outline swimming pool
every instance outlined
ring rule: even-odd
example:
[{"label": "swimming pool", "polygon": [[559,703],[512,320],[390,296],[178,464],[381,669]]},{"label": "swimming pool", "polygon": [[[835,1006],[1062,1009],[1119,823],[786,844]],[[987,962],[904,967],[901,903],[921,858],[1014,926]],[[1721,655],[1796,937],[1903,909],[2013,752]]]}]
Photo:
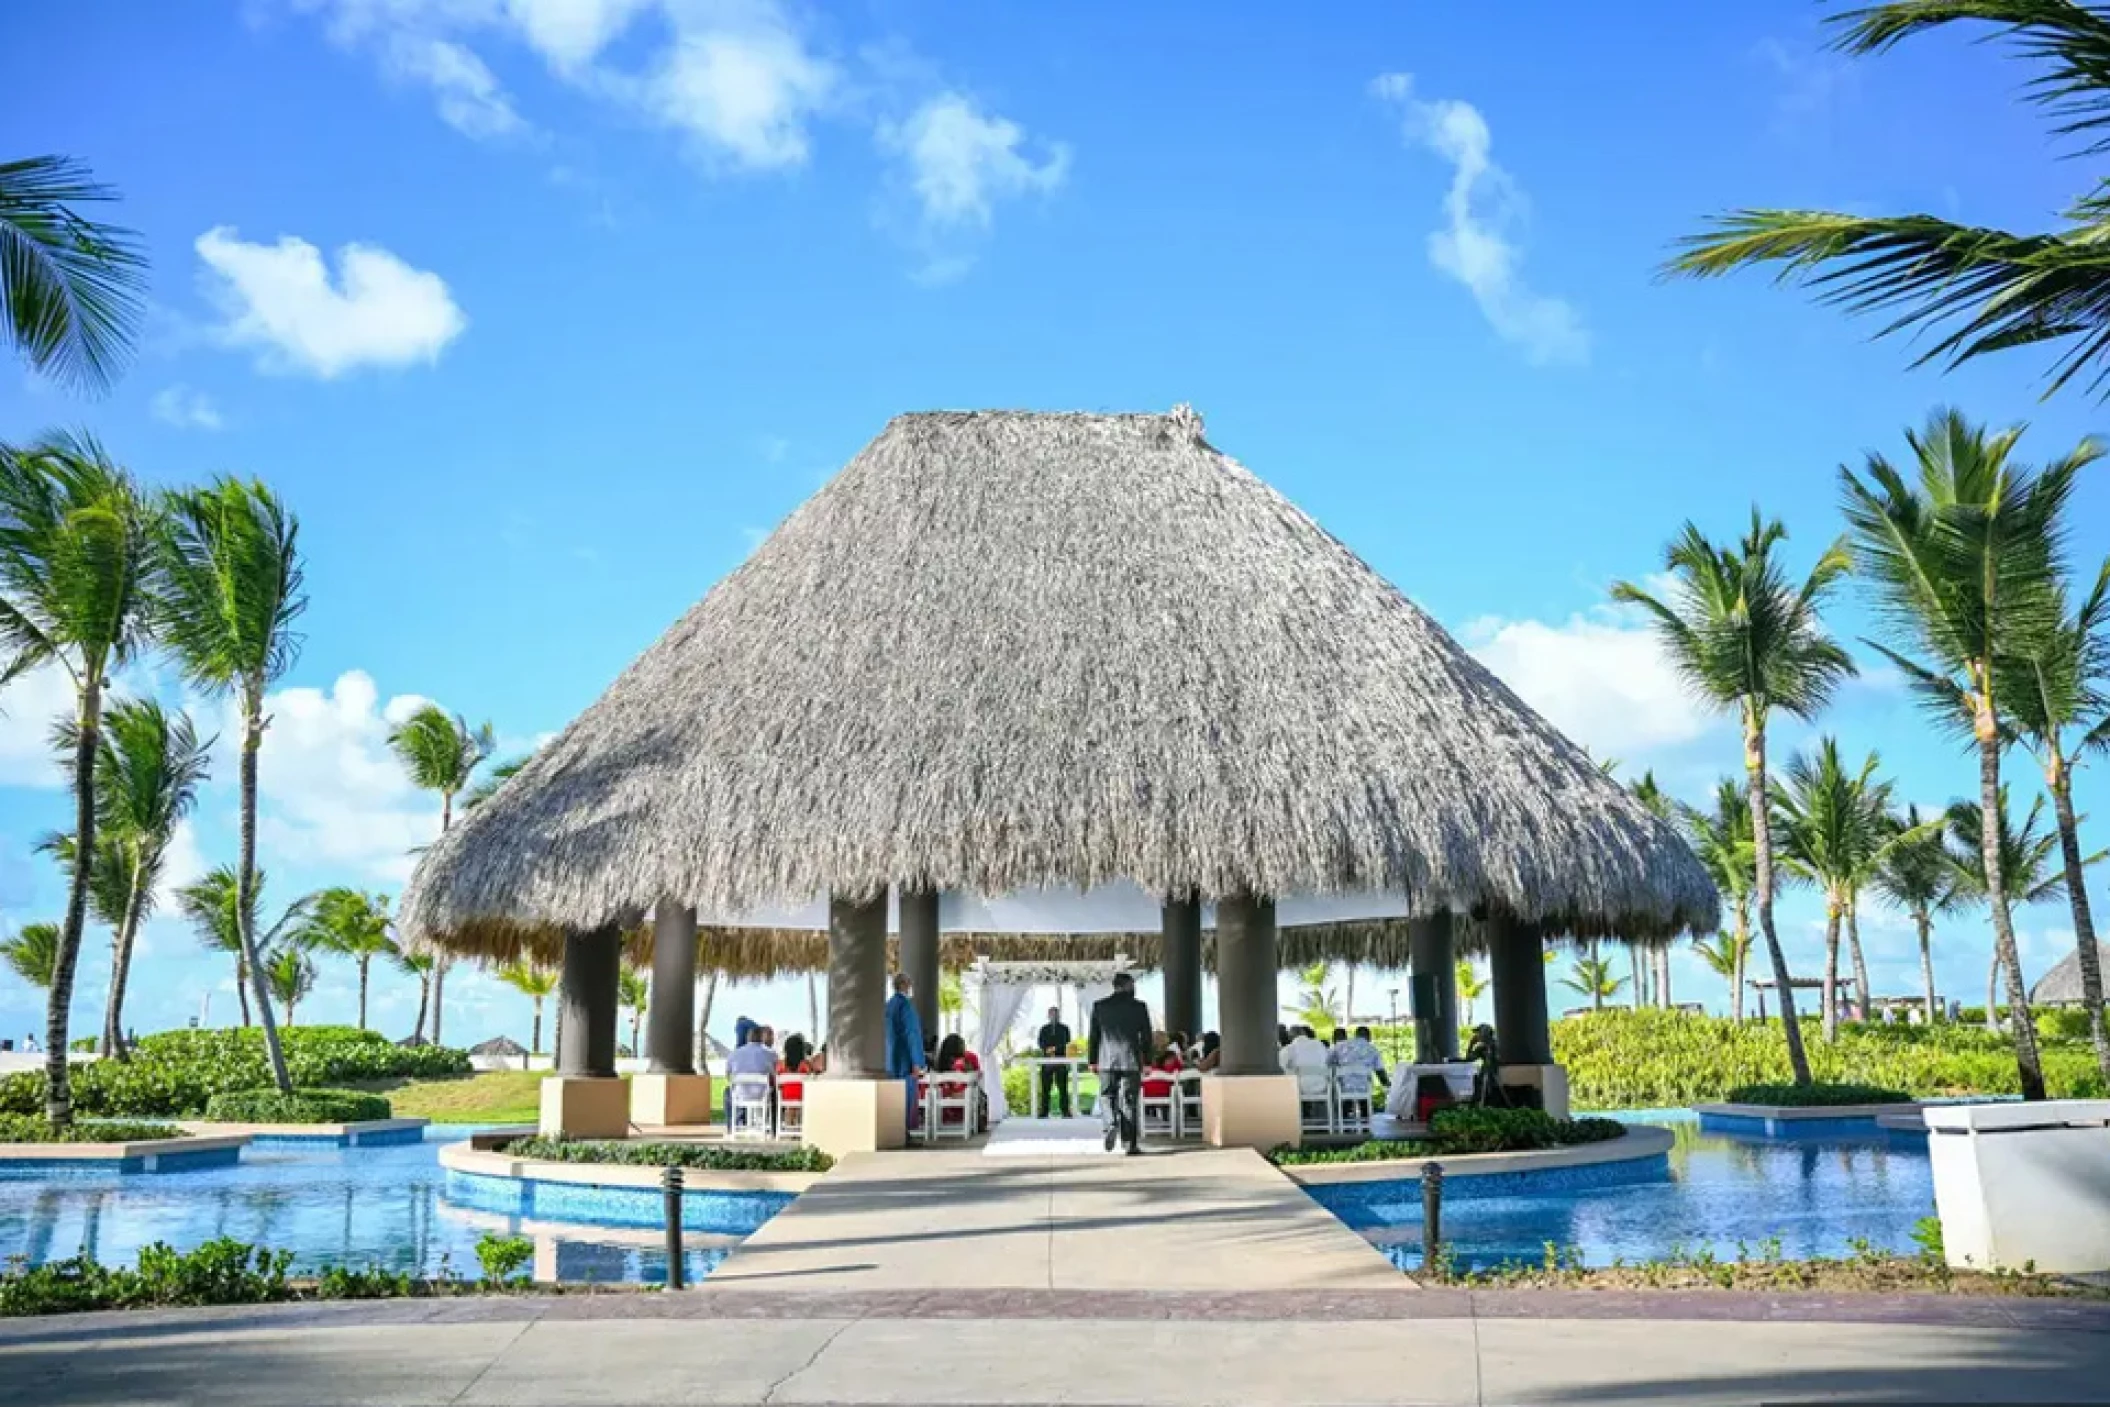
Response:
[{"label": "swimming pool", "polygon": [[[295,1271],[373,1263],[404,1272],[478,1274],[474,1245],[485,1231],[533,1239],[538,1278],[662,1283],[667,1267],[655,1218],[610,1213],[628,1226],[523,1218],[514,1201],[477,1195],[438,1166],[438,1149],[467,1131],[433,1129],[417,1144],[369,1148],[252,1144],[237,1167],[152,1177],[44,1168],[0,1177],[0,1261],[21,1256],[36,1264],[89,1250],[106,1263],[129,1263],[142,1245],[160,1239],[185,1250],[219,1235],[295,1252]],[[1703,1130],[1687,1110],[1658,1110],[1616,1116],[1671,1128],[1676,1140],[1667,1160],[1513,1178],[1451,1178],[1446,1185],[1444,1228],[1460,1266],[1483,1269],[1509,1260],[1540,1261],[1549,1242],[1596,1265],[1706,1250],[1721,1258],[1762,1254],[1771,1241],[1787,1259],[1847,1255],[1858,1237],[1887,1252],[1911,1252],[1913,1224],[1934,1210],[1924,1137],[1878,1133],[1788,1142]],[[1421,1210],[1417,1183],[1395,1182],[1313,1187],[1312,1195],[1409,1269],[1420,1265]],[[701,1220],[693,1192],[688,1223],[718,1234],[688,1236],[687,1274],[701,1278],[782,1204],[779,1198],[746,1196],[713,1200]],[[590,1208],[537,1208],[552,1217]]]},{"label": "swimming pool", "polygon": [[[1598,1266],[1706,1252],[1722,1259],[1775,1253],[1788,1260],[1846,1256],[1863,1240],[1882,1252],[1910,1254],[1914,1224],[1935,1212],[1925,1136],[1858,1129],[1827,1138],[1799,1132],[1791,1141],[1702,1128],[1689,1110],[1647,1110],[1615,1114],[1621,1120],[1667,1126],[1676,1140],[1665,1165],[1608,1166],[1485,1179],[1454,1177],[1444,1182],[1443,1231],[1461,1268],[1485,1269],[1510,1261],[1541,1262],[1549,1244]],[[1313,1197],[1380,1245],[1403,1269],[1420,1267],[1422,1214],[1418,1182],[1387,1182],[1311,1187]]]}]

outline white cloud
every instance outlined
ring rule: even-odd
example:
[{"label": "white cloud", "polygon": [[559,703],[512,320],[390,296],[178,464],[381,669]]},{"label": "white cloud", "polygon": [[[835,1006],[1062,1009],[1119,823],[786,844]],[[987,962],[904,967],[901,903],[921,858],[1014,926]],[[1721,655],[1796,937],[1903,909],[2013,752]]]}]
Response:
[{"label": "white cloud", "polygon": [[518,26],[529,43],[560,71],[572,70],[593,60],[607,44],[616,39],[652,0],[505,0],[504,11]]},{"label": "white cloud", "polygon": [[694,138],[705,155],[742,169],[759,170],[802,165],[811,153],[808,123],[833,95],[840,79],[836,67],[815,53],[779,5],[761,0],[751,4],[707,7],[708,19],[700,24],[677,23],[676,37],[642,85],[616,81],[610,90],[629,93],[658,119]]},{"label": "white cloud", "polygon": [[176,383],[154,394],[150,402],[150,414],[157,420],[175,427],[217,430],[223,427],[223,418],[216,404],[207,395]]},{"label": "white cloud", "polygon": [[224,225],[200,235],[195,247],[209,269],[212,290],[228,317],[221,334],[232,345],[259,348],[265,369],[301,371],[327,379],[364,366],[395,367],[435,362],[443,349],[464,330],[466,319],[439,275],[415,269],[384,248],[347,244],[338,253],[338,275],[334,279],[318,248],[303,240],[287,235],[270,245],[244,242]]},{"label": "white cloud", "polygon": [[1484,618],[1465,624],[1460,635],[1475,655],[1556,728],[1600,758],[1619,758],[1630,773],[1648,765],[1649,755],[1696,740],[1720,725],[1720,720],[1694,700],[1648,628],[1623,612],[1608,610],[1572,616],[1559,625],[1531,619]]},{"label": "white cloud", "polygon": [[54,748],[52,738],[55,723],[73,715],[76,694],[68,674],[54,663],[33,669],[0,688],[0,785],[52,788],[67,786],[68,775]]},{"label": "white cloud", "polygon": [[519,133],[526,126],[491,70],[477,55],[459,43],[424,35],[399,34],[387,44],[385,62],[392,76],[430,86],[436,96],[441,117],[458,131],[475,138],[495,138]]},{"label": "white cloud", "polygon": [[1526,213],[1523,195],[1507,172],[1491,160],[1492,133],[1482,113],[1469,103],[1455,99],[1424,100],[1415,96],[1411,74],[1383,74],[1372,84],[1375,95],[1401,109],[1406,141],[1438,156],[1452,167],[1452,180],[1444,201],[1445,224],[1428,237],[1428,255],[1435,268],[1469,289],[1485,318],[1499,336],[1521,348],[1533,364],[1587,362],[1590,338],[1578,310],[1566,300],[1533,292],[1521,278],[1522,251],[1511,237]]},{"label": "white cloud", "polygon": [[1755,47],[1755,56],[1771,71],[1777,81],[1775,129],[1783,134],[1826,124],[1837,105],[1855,83],[1854,68],[1836,54],[1822,48],[1792,46],[1778,39],[1766,38]]},{"label": "white cloud", "polygon": [[947,90],[927,100],[901,123],[882,123],[878,134],[881,145],[903,163],[925,220],[933,226],[988,227],[995,200],[1056,189],[1067,179],[1070,149],[1062,143],[1046,143],[1044,157],[1037,161],[1025,152],[1026,133],[1015,121],[984,113],[965,95]]}]

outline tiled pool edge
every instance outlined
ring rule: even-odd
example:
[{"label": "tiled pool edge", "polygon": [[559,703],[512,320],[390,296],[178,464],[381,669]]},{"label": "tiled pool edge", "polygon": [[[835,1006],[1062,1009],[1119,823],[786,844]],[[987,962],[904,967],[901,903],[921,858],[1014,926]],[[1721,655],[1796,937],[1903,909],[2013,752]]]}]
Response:
[{"label": "tiled pool edge", "polygon": [[1521,1179],[1588,1167],[1665,1161],[1676,1139],[1668,1128],[1630,1124],[1624,1137],[1603,1142],[1549,1149],[1405,1159],[1380,1162],[1316,1164],[1284,1167],[1280,1170],[1307,1189],[1349,1184],[1417,1181],[1426,1163],[1440,1164],[1448,1187],[1455,1188],[1460,1181],[1493,1178],[1511,1179],[1500,1185],[1514,1189]]},{"label": "tiled pool edge", "polygon": [[[648,1166],[563,1163],[522,1159],[453,1144],[439,1150],[445,1199],[463,1206],[499,1214],[556,1222],[621,1227],[657,1227],[664,1224],[664,1194],[660,1186],[661,1169]],[[823,1176],[813,1173],[719,1172],[688,1170],[681,1218],[684,1231],[743,1236],[760,1227]]]},{"label": "tiled pool edge", "polygon": [[311,1124],[257,1124],[205,1121],[181,1121],[179,1126],[199,1135],[241,1135],[258,1144],[321,1145],[343,1147],[374,1147],[413,1144],[423,1141],[430,1120],[423,1117],[400,1117],[374,1120]]},{"label": "tiled pool edge", "polygon": [[222,1168],[238,1164],[241,1151],[251,1140],[244,1133],[105,1143],[0,1144],[0,1176],[49,1169],[91,1170],[129,1174],[160,1174]]},{"label": "tiled pool edge", "polygon": [[1878,1121],[1885,1116],[1919,1115],[1924,1107],[1915,1102],[1853,1105],[1811,1106],[1784,1106],[1735,1103],[1711,1103],[1692,1106],[1703,1130],[1786,1139],[1835,1137],[1844,1134],[1874,1134],[1882,1128]]}]

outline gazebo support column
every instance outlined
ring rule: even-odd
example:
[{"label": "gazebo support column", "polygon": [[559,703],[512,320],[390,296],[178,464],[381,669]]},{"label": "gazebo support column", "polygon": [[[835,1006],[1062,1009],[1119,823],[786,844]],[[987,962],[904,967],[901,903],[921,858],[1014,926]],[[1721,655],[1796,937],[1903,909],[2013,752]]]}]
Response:
[{"label": "gazebo support column", "polygon": [[1162,1018],[1166,1031],[1183,1033],[1191,1040],[1200,1038],[1202,1022],[1201,909],[1198,895],[1191,891],[1183,897],[1165,901],[1162,907],[1162,969],[1165,997]]},{"label": "gazebo support column", "polygon": [[929,1033],[939,1031],[940,959],[939,924],[939,896],[936,889],[904,887],[898,891],[900,958],[901,970],[909,976],[913,984],[912,999],[924,1032]]},{"label": "gazebo support column", "polygon": [[906,1143],[908,1102],[913,1086],[886,1076],[884,1007],[889,995],[886,957],[887,897],[884,889],[863,903],[832,895],[830,903],[828,1006],[830,1040],[826,1075],[806,1082],[803,1140],[833,1155],[902,1147]]},{"label": "gazebo support column", "polygon": [[1301,1143],[1300,1112],[1296,1080],[1281,1071],[1277,1040],[1277,939],[1274,900],[1240,893],[1217,901],[1217,967],[1222,1044],[1218,1074],[1201,1082],[1204,1141],[1214,1146],[1244,1146],[1262,1149]]},{"label": "gazebo support column", "polygon": [[1503,1087],[1521,1094],[1528,1090],[1553,1117],[1565,1118],[1569,1112],[1566,1074],[1552,1059],[1543,949],[1538,928],[1505,916],[1490,916],[1485,925],[1490,960],[1496,1033]]},{"label": "gazebo support column", "polygon": [[1415,1026],[1416,1063],[1431,1064],[1452,1061],[1459,1057],[1456,958],[1453,914],[1446,909],[1422,919],[1411,920],[1408,930],[1411,968],[1411,1008]]},{"label": "gazebo support column", "polygon": [[710,1075],[697,1071],[694,1052],[695,986],[697,959],[697,927],[694,909],[663,899],[654,912],[654,950],[646,1035],[648,1068],[631,1080],[631,1120],[640,1127],[707,1124],[713,1111]]},{"label": "gazebo support column", "polygon": [[630,1131],[626,1088],[615,1069],[621,934],[620,926],[611,925],[592,932],[569,934],[564,943],[559,996],[562,1030],[557,1071],[542,1082],[539,1127],[544,1136],[578,1138],[622,1138]]}]

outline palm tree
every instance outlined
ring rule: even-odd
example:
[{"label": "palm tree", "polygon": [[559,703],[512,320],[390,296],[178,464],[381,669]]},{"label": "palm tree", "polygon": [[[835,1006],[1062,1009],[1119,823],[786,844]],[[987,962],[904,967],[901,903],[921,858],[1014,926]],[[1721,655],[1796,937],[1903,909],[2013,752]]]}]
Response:
[{"label": "palm tree", "polygon": [[[1671,1006],[1669,952],[1668,944],[1655,944],[1649,951],[1649,964],[1644,983],[1640,958],[1640,945],[1630,942],[1628,946],[1635,973],[1635,1006],[1652,1005],[1667,1009]],[[1650,813],[1667,822],[1676,822],[1677,804],[1657,783],[1652,770],[1648,770],[1627,789]]]},{"label": "palm tree", "polygon": [[500,981],[532,999],[533,1012],[531,1054],[541,1055],[541,1040],[545,1000],[557,990],[558,974],[555,970],[530,961],[517,961],[497,970],[496,974]]},{"label": "palm tree", "polygon": [[1957,877],[1945,845],[1942,819],[1930,824],[1923,821],[1917,806],[1909,806],[1902,818],[1892,817],[1891,826],[1899,835],[1873,873],[1872,886],[1887,902],[1911,915],[1918,937],[1927,1021],[1930,1025],[1939,1020],[1931,954],[1931,940],[1934,915],[1951,911],[1958,903]]},{"label": "palm tree", "polygon": [[1589,997],[1593,1011],[1602,1011],[1604,999],[1615,996],[1626,983],[1626,979],[1613,976],[1609,962],[1601,958],[1585,956],[1577,959],[1572,968],[1570,976],[1562,979],[1562,985]]},{"label": "palm tree", "polygon": [[2059,624],[2059,549],[2065,508],[2076,474],[2102,452],[2085,440],[2065,457],[2036,471],[2012,459],[2020,428],[1992,434],[1952,410],[1937,410],[1920,433],[1906,432],[1917,468],[1916,486],[1880,455],[1869,455],[1863,476],[1840,470],[1845,509],[1861,563],[1873,584],[1895,648],[1875,646],[1904,673],[1938,719],[1974,741],[1979,763],[1984,865],[1994,889],[1988,895],[1998,962],[2007,967],[2010,1004],[2020,1018],[2010,1023],[2024,1098],[2044,1099],[2044,1080],[2009,916],[1996,865],[2001,753],[2006,743],[2011,705],[2000,689],[2000,661],[2032,657]]},{"label": "palm tree", "polygon": [[296,1004],[312,992],[317,972],[313,960],[296,946],[289,945],[272,952],[265,960],[265,978],[272,993],[284,1007],[286,1026],[290,1029],[295,1023]]},{"label": "palm tree", "polygon": [[518,774],[531,759],[531,755],[523,755],[495,764],[488,769],[460,796],[460,808],[465,812],[475,809],[493,796],[502,784]]},{"label": "palm tree", "polygon": [[190,682],[210,696],[236,696],[243,725],[239,770],[239,878],[243,897],[237,908],[243,950],[274,1084],[284,1093],[292,1089],[269,1004],[255,931],[257,761],[267,723],[264,707],[267,690],[295,661],[300,643],[291,626],[305,608],[296,519],[262,483],[223,478],[210,486],[168,494],[157,555],[158,627]]},{"label": "palm tree", "polygon": [[1297,1006],[1283,1008],[1301,1024],[1309,1026],[1315,1031],[1323,1031],[1335,1023],[1336,993],[1327,985],[1330,974],[1330,963],[1320,962],[1304,967],[1298,974],[1299,992]]},{"label": "palm tree", "polygon": [[[2110,201],[2100,185],[2065,212],[2066,227],[2048,234],[2021,235],[1919,215],[1872,217],[1803,210],[1746,209],[1718,218],[1708,232],[1688,238],[1668,271],[1707,277],[1763,262],[1779,265],[1782,279],[1800,281],[1852,313],[1878,312],[1890,318],[1880,333],[1936,331],[1918,362],[1945,360],[1950,366],[2005,348],[2043,342],[2068,343],[2052,366],[2051,394],[2085,368],[2100,388],[2110,343]],[[1896,0],[1840,14],[1840,48],[1855,54],[1879,53],[1922,31],[1968,19],[1990,24],[2044,70],[2023,91],[2052,110],[2060,135],[2081,137],[2090,156],[2103,152],[2110,119],[2110,21],[2100,7],[2067,0]]]},{"label": "palm tree", "polygon": [[[1826,959],[1822,1005],[1822,1031],[1827,1042],[1836,1038],[1838,1019],[1837,985],[1841,926],[1855,911],[1860,890],[1868,882],[1891,833],[1888,827],[1891,784],[1875,780],[1880,759],[1871,751],[1856,770],[1845,766],[1835,738],[1822,738],[1814,754],[1798,754],[1790,760],[1783,784],[1775,786],[1775,806],[1781,823],[1781,854],[1790,873],[1818,887],[1824,899],[1826,916]],[[1863,1008],[1867,1003],[1866,970],[1855,943],[1855,977]]]},{"label": "palm tree", "polygon": [[1717,708],[1737,708],[1741,718],[1753,839],[1756,906],[1781,1004],[1782,1028],[1795,1083],[1810,1084],[1811,1072],[1795,1013],[1791,976],[1773,919],[1775,881],[1766,754],[1767,725],[1775,709],[1806,719],[1818,712],[1854,667],[1848,654],[1824,632],[1818,613],[1824,599],[1851,566],[1842,543],[1826,548],[1800,587],[1791,584],[1773,551],[1786,539],[1785,527],[1754,512],[1749,532],[1734,548],[1713,545],[1690,523],[1666,552],[1666,564],[1676,580],[1675,605],[1665,604],[1633,583],[1616,583],[1613,596],[1651,612],[1665,650],[1691,690]]},{"label": "palm tree", "polygon": [[[454,797],[472,784],[477,767],[495,750],[495,735],[489,722],[472,731],[460,715],[452,715],[430,703],[415,712],[389,734],[388,743],[416,786],[440,794],[442,834],[451,826]],[[432,1042],[440,1044],[445,976],[449,964],[444,957],[436,957],[433,968],[431,1000]]]},{"label": "palm tree", "polygon": [[2073,772],[2091,752],[2110,751],[2110,561],[2104,562],[2090,591],[2069,609],[2063,582],[2058,585],[2058,621],[2026,656],[2002,658],[1994,671],[2014,732],[2040,763],[2054,808],[2074,925],[2082,997],[2099,1069],[2110,1080],[2110,1030],[2106,1030],[2103,983],[2091,906],[2082,877],[2082,854],[2072,796]]},{"label": "palm tree", "polygon": [[292,934],[292,941],[305,950],[326,952],[354,960],[358,971],[358,1028],[367,1028],[370,969],[373,959],[393,952],[387,897],[346,887],[335,887],[316,893],[301,926]]},{"label": "palm tree", "polygon": [[641,1049],[639,1042],[640,1029],[649,999],[649,985],[646,975],[638,968],[626,963],[620,970],[618,984],[618,999],[621,1006],[630,1010],[632,1017],[630,1051],[634,1058]]},{"label": "palm tree", "polygon": [[1743,972],[1751,941],[1746,920],[1729,932],[1716,934],[1712,941],[1694,937],[1691,946],[1709,969],[1723,978],[1730,988],[1730,1003],[1732,1019],[1741,1020]]},{"label": "palm tree", "polygon": [[[97,854],[95,774],[100,748],[104,693],[111,677],[146,642],[145,580],[153,515],[132,481],[91,439],[55,437],[24,448],[0,447],[0,688],[34,667],[55,663],[67,674],[75,689],[72,772],[76,839],[83,855]],[[72,1121],[68,1047],[74,980],[88,909],[92,864],[74,867],[47,1004],[47,1117],[58,1128]]]},{"label": "palm tree", "polygon": [[222,865],[174,893],[178,911],[191,925],[202,947],[231,956],[236,964],[236,987],[245,1027],[252,1023],[251,994],[260,1006],[269,999],[268,977],[259,978],[249,956],[275,947],[285,934],[306,922],[315,896],[307,895],[293,900],[264,934],[256,935],[256,911],[262,904],[266,878],[262,871],[254,871],[246,895],[249,912],[243,915],[243,879],[235,867]]},{"label": "palm tree", "polygon": [[55,974],[61,931],[58,925],[47,923],[31,923],[23,926],[15,935],[0,941],[0,956],[21,979],[39,989],[49,989]]},{"label": "palm tree", "polygon": [[1469,1028],[1474,1025],[1475,1001],[1488,990],[1489,979],[1479,976],[1471,961],[1460,959],[1456,966],[1456,987],[1464,1008],[1464,1025]]},{"label": "palm tree", "polygon": [[[108,843],[123,895],[113,926],[113,970],[98,1053],[120,1059],[128,1058],[122,1017],[130,966],[139,926],[151,915],[163,863],[180,821],[193,809],[197,788],[207,775],[212,738],[200,741],[190,718],[180,711],[172,717],[153,700],[127,700],[111,705],[105,716],[96,777],[99,852]],[[61,730],[70,745],[72,727]]]},{"label": "palm tree", "polygon": [[1742,1021],[1746,963],[1751,945],[1750,910],[1755,884],[1755,853],[1750,810],[1735,780],[1726,777],[1718,781],[1709,813],[1683,806],[1679,816],[1692,849],[1708,871],[1719,892],[1730,900],[1733,923],[1731,934],[1719,936],[1715,948],[1734,961],[1726,970],[1707,958],[1711,946],[1695,939],[1695,946],[1712,968],[1730,983],[1730,1009],[1732,1020]]},{"label": "palm tree", "polygon": [[[1999,792],[1991,825],[1976,802],[1956,802],[1948,809],[1949,861],[1957,898],[1994,909],[1996,936],[2004,922],[2011,934],[2011,907],[2048,901],[2064,895],[2067,883],[2064,867],[2052,859],[2060,843],[2056,830],[2042,830],[2043,797],[2035,797],[2020,827],[2014,826],[2004,784]],[[2003,973],[2008,979],[2010,996],[2010,1026],[2030,1023],[2029,1007],[2013,1003],[2012,996],[2021,986],[2012,944],[2004,948],[1996,940],[1987,1008],[1987,1028],[1997,1028],[1997,985]],[[1991,829],[1995,862],[1988,866],[1981,839]],[[2099,863],[2109,852],[2099,852],[2082,860],[2083,867]]]},{"label": "palm tree", "polygon": [[402,973],[418,978],[420,986],[420,1003],[410,1040],[414,1044],[423,1044],[436,962],[431,952],[409,949],[396,942],[385,955]]},{"label": "palm tree", "polygon": [[117,199],[115,191],[95,181],[85,166],[64,156],[43,156],[0,164],[0,317],[9,340],[35,370],[77,387],[101,391],[111,383],[129,348],[145,301],[147,259],[134,232],[88,219],[76,207]]}]

